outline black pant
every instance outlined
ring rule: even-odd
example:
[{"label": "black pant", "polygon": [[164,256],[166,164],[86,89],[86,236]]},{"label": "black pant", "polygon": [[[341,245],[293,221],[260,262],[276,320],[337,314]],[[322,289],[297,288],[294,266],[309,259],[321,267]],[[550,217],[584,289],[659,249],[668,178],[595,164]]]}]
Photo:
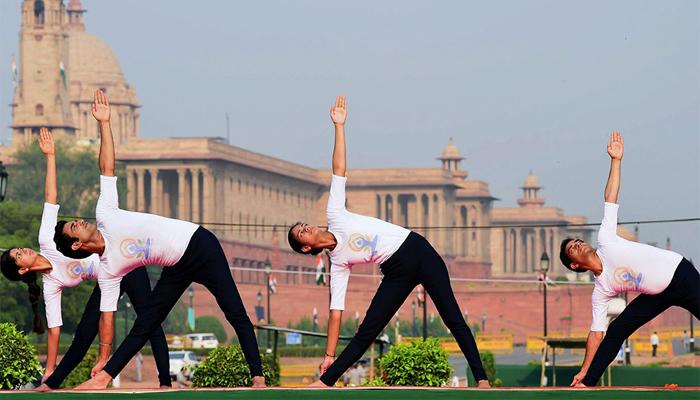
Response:
[{"label": "black pant", "polygon": [[[98,332],[100,313],[99,309],[101,294],[98,284],[89,298],[71,344],[61,361],[52,374],[45,382],[51,389],[57,389],[65,379],[84,357]],[[137,315],[143,312],[151,291],[150,283],[144,266],[131,272],[122,279],[120,287],[121,293],[127,293]],[[162,329],[159,325],[149,337],[158,372],[159,381],[161,386],[171,386],[169,371],[169,359],[167,343]]]},{"label": "black pant", "polygon": [[450,284],[447,268],[443,260],[426,239],[412,231],[399,249],[386,261],[380,265],[383,276],[381,283],[356,334],[336,360],[321,377],[321,381],[331,387],[346,370],[362,356],[418,284],[422,284],[433,301],[444,322],[457,341],[460,348],[466,357],[476,381],[487,379],[480,358],[475,341],[461,313]]},{"label": "black pant", "polygon": [[161,277],[154,288],[145,309],[137,318],[130,332],[105,366],[104,371],[114,378],[145,343],[149,335],[165,318],[191,283],[196,282],[205,286],[215,297],[219,306],[235,330],[247,362],[250,368],[252,376],[262,376],[262,366],[253,326],[248,316],[234,282],[223,250],[215,235],[200,226],[192,237],[185,252],[180,260],[172,266],[163,268]]},{"label": "black pant", "polygon": [[657,346],[658,345],[654,344],[652,346],[652,357],[656,357],[657,353]]},{"label": "black pant", "polygon": [[627,338],[640,327],[667,309],[671,306],[679,306],[691,312],[696,318],[700,318],[700,275],[695,268],[687,259],[683,259],[678,266],[668,287],[660,293],[655,295],[641,294],[632,301],[616,319],[611,322],[603,340],[600,345],[582,382],[587,386],[595,386],[605,370],[614,358],[623,342]]}]

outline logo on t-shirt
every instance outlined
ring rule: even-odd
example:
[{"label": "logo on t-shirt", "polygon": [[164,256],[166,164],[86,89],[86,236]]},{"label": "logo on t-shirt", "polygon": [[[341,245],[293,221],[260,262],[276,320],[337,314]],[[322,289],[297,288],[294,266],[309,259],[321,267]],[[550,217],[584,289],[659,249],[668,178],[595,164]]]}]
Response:
[{"label": "logo on t-shirt", "polygon": [[633,269],[626,267],[620,267],[615,269],[614,275],[617,282],[619,284],[625,289],[637,291],[640,289],[641,283],[644,275],[640,272],[636,273]]},{"label": "logo on t-shirt", "polygon": [[145,241],[142,239],[126,239],[121,242],[120,248],[122,255],[126,258],[130,258],[147,259],[149,258],[152,241],[149,237]]},{"label": "logo on t-shirt", "polygon": [[73,279],[77,279],[79,277],[82,279],[87,279],[96,276],[96,263],[92,260],[84,259],[86,260],[74,261],[68,263],[67,268],[68,275]]},{"label": "logo on t-shirt", "polygon": [[350,238],[349,245],[352,250],[356,252],[366,252],[368,249],[372,257],[375,254],[378,241],[378,235],[375,235],[373,238],[369,235],[364,234],[360,233],[353,233]]}]

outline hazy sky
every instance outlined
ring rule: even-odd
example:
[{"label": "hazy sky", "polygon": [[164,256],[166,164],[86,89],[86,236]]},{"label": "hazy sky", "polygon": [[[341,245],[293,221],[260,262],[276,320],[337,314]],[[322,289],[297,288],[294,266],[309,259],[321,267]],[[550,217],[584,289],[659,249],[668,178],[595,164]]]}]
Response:
[{"label": "hazy sky", "polygon": [[[267,1],[83,0],[87,30],[107,42],[118,56],[128,81],[135,86],[142,109],[141,137],[225,135],[225,112],[230,113],[232,144],[314,167],[329,167],[333,136],[327,111],[337,92],[348,95],[348,167],[432,167],[450,136],[461,149],[470,178],[488,182],[499,206],[515,206],[523,180],[531,168],[541,178],[547,203],[599,222],[602,212],[602,194],[609,165],[605,147],[609,130],[618,128],[626,138],[621,195],[620,220],[700,217],[700,9],[698,1],[429,1]],[[17,52],[21,0],[0,1],[0,104],[11,103],[10,59]],[[641,240],[663,242],[670,235],[676,250],[700,262],[700,222],[641,226]],[[9,141],[10,107],[0,109],[0,140]]]}]

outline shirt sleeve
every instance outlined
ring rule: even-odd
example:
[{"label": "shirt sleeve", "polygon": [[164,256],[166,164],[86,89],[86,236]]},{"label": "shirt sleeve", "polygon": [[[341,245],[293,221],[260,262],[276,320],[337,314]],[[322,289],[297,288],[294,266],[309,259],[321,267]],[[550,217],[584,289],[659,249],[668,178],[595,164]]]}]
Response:
[{"label": "shirt sleeve", "polygon": [[44,250],[46,249],[55,250],[56,246],[53,239],[56,223],[57,225],[58,213],[60,206],[56,204],[44,203],[44,205],[38,239],[40,249]]},{"label": "shirt sleeve", "polygon": [[336,214],[345,211],[346,195],[346,184],[347,178],[333,175],[332,178],[327,206],[327,216],[330,218]]},{"label": "shirt sleeve", "polygon": [[606,202],[604,206],[604,212],[603,219],[600,226],[598,234],[598,242],[603,243],[615,241],[617,238],[617,232],[618,214],[619,204],[611,203]]},{"label": "shirt sleeve", "polygon": [[116,176],[109,177],[100,175],[100,193],[96,207],[96,217],[99,219],[106,217],[110,213],[118,210],[119,206],[118,201],[117,178]]},{"label": "shirt sleeve", "polygon": [[54,283],[44,279],[43,288],[43,293],[45,305],[45,310],[48,328],[58,327],[62,326],[61,297],[62,289]]},{"label": "shirt sleeve", "polygon": [[597,332],[605,332],[607,329],[607,314],[610,297],[601,292],[598,288],[594,288],[592,296],[592,322],[590,330]]},{"label": "shirt sleeve", "polygon": [[101,292],[100,307],[100,311],[102,312],[117,311],[117,305],[120,294],[120,286],[122,277],[116,277],[110,276],[101,272],[105,269],[100,268],[100,273],[98,275],[98,284]]},{"label": "shirt sleeve", "polygon": [[330,309],[333,310],[344,310],[345,299],[350,273],[351,272],[349,268],[343,266],[332,264],[330,270],[330,290],[331,294]]}]

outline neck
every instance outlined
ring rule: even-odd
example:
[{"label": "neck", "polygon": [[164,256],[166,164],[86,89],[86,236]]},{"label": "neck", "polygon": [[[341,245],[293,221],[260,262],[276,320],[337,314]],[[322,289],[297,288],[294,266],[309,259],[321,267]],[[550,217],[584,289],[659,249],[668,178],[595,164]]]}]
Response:
[{"label": "neck", "polygon": [[588,266],[588,270],[592,272],[593,272],[596,277],[600,275],[602,273],[603,269],[602,262],[598,256],[595,251],[588,257],[588,260],[586,260],[586,265]]},{"label": "neck", "polygon": [[321,242],[318,244],[316,248],[320,248],[324,249],[333,250],[337,244],[337,240],[335,236],[330,232],[329,231],[325,231],[322,236],[321,238]]},{"label": "neck", "polygon": [[30,269],[31,271],[41,273],[45,273],[43,274],[50,273],[52,270],[52,266],[48,259],[41,255],[39,255],[38,254],[36,263]]},{"label": "neck", "polygon": [[101,256],[104,252],[105,247],[105,243],[104,238],[99,230],[95,230],[89,242],[83,243],[83,246],[81,248],[91,253],[95,253]]}]

